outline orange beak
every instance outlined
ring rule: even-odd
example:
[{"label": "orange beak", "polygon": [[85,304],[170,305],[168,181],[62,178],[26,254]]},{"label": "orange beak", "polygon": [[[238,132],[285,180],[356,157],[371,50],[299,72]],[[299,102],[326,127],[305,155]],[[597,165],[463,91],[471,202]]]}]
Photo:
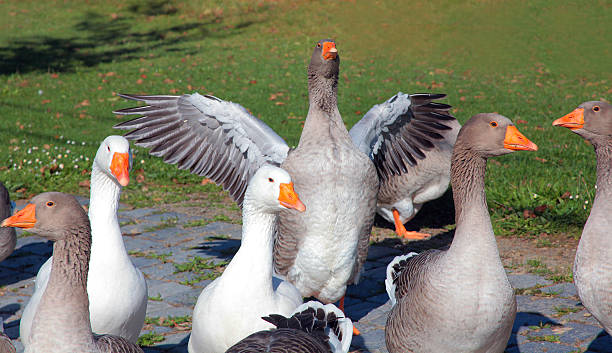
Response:
[{"label": "orange beak", "polygon": [[512,150],[516,150],[537,151],[538,148],[536,144],[532,142],[523,135],[518,130],[515,126],[511,125],[507,127],[504,142],[504,148]]},{"label": "orange beak", "polygon": [[28,204],[21,210],[16,213],[12,216],[4,220],[1,225],[3,227],[17,227],[27,229],[32,228],[36,225],[35,210],[35,204]]},{"label": "orange beak", "polygon": [[570,113],[556,120],[551,124],[554,126],[560,126],[568,128],[574,130],[583,128],[584,124],[584,108],[578,108]]},{"label": "orange beak", "polygon": [[322,55],[325,60],[332,60],[336,58],[337,56],[337,50],[334,42],[324,42],[323,44]]},{"label": "orange beak", "polygon": [[294,190],[293,183],[280,183],[280,192],[278,200],[282,206],[292,209],[295,209],[303,213],[306,209],[305,205],[302,203],[297,194]]},{"label": "orange beak", "polygon": [[119,153],[115,152],[112,159],[110,168],[111,172],[122,186],[127,186],[129,182],[129,153]]}]

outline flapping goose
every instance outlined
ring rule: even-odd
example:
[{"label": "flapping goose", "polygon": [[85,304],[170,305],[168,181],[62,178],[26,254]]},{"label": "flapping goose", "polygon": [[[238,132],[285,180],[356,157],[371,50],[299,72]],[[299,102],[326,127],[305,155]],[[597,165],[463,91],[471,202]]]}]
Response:
[{"label": "flapping goose", "polygon": [[[194,93],[181,96],[122,96],[126,98],[146,102],[146,106],[121,110],[114,113],[128,115],[135,114],[144,116],[116,125],[119,129],[134,129],[125,136],[141,146],[151,148],[150,153],[193,173],[203,175],[224,186],[238,203],[242,204],[247,182],[257,169],[264,164],[281,165],[292,177],[296,190],[307,207],[306,212],[281,211],[279,218],[279,230],[274,249],[275,270],[296,286],[305,297],[314,296],[325,303],[331,303],[343,298],[347,285],[358,281],[361,268],[366,258],[375,211],[378,186],[377,168],[382,173],[388,173],[404,165],[396,153],[406,157],[431,146],[431,139],[438,138],[439,123],[431,123],[430,113],[417,124],[407,115],[391,124],[373,125],[383,127],[384,132],[372,138],[385,146],[377,150],[378,167],[355,146],[343,122],[337,107],[337,90],[340,58],[333,40],[320,40],[315,46],[308,69],[309,109],[297,149],[290,150],[285,141],[270,128],[239,105],[211,96]],[[413,97],[422,105],[439,96],[433,95],[418,95]]]},{"label": "flapping goose", "polygon": [[451,168],[451,180],[456,212],[456,230],[451,246],[447,251],[430,250],[417,255],[411,254],[397,258],[388,265],[386,286],[393,305],[385,330],[387,347],[390,353],[407,352],[503,352],[508,341],[516,312],[516,300],[500,259],[487,208],[484,184],[487,158],[505,154],[518,150],[537,150],[537,146],[521,134],[508,118],[495,114],[478,114],[471,118],[460,131],[453,152]]},{"label": "flapping goose", "polygon": [[290,283],[273,276],[272,251],[278,212],[288,208],[302,212],[306,209],[293,188],[291,178],[287,172],[277,167],[264,165],[253,176],[245,193],[243,205],[243,226],[241,246],[221,276],[204,288],[197,301],[193,315],[192,331],[188,346],[189,353],[206,353],[224,352],[235,343],[252,333],[272,327],[271,323],[261,320],[262,316],[271,314],[290,315],[302,302],[302,297],[297,289]]},{"label": "flapping goose", "polygon": [[[117,335],[125,338],[131,342],[136,342],[144,323],[148,298],[147,287],[143,274],[132,263],[125,248],[117,217],[117,212],[121,189],[128,184],[132,160],[129,142],[121,136],[109,136],[101,144],[92,165],[89,215],[92,231],[92,244],[87,287],[92,330],[96,333]],[[32,322],[50,276],[53,259],[51,257],[40,269],[36,279],[35,291],[27,305],[22,316],[20,326],[20,335],[24,346],[28,346]]]},{"label": "flapping goose", "polygon": [[[2,261],[11,255],[15,248],[16,244],[16,234],[15,229],[11,228],[0,228],[0,261]],[[8,191],[4,185],[0,181],[0,220],[8,217],[12,214],[13,208],[12,203],[10,199]]]},{"label": "flapping goose", "polygon": [[344,317],[344,313],[332,304],[323,305],[315,301],[310,301],[297,308],[290,318],[274,314],[261,318],[277,327],[270,330],[256,332],[245,338],[228,349],[225,353],[260,353],[273,352],[296,353],[347,353],[352,339],[352,324],[350,319]]},{"label": "flapping goose", "polygon": [[33,321],[26,353],[72,353],[76,352],[99,353],[123,352],[128,353],[142,353],[143,351],[136,345],[119,336],[107,335],[94,335],[91,330],[87,289],[87,281],[91,244],[91,234],[89,220],[85,212],[74,197],[63,193],[50,192],[38,195],[23,209],[2,222],[2,226],[18,227],[26,229],[33,233],[54,241],[52,270],[51,274],[41,299]]},{"label": "flapping goose", "polygon": [[[349,132],[356,146],[365,153],[378,165],[383,165],[377,204],[377,213],[395,225],[396,232],[399,236],[410,239],[422,239],[429,236],[429,234],[406,230],[404,224],[412,219],[421,208],[424,203],[441,197],[447,189],[450,181],[450,166],[452,151],[458,133],[461,127],[457,120],[447,112],[452,106],[430,101],[434,98],[443,98],[444,95],[410,95],[399,92],[384,103],[373,106]],[[425,129],[416,132],[431,138],[425,139],[407,135],[406,139],[414,148],[399,138],[395,143],[403,143],[413,154],[403,154],[401,149],[397,149],[390,145],[383,146],[381,136],[387,133],[386,129],[393,129],[393,125],[402,119],[415,120],[413,125],[418,128],[422,120],[436,126],[438,136],[431,136],[432,132]],[[393,154],[386,163],[381,163],[380,148],[389,148]]]},{"label": "flapping goose", "polygon": [[601,324],[608,334],[612,335],[612,243],[610,239],[612,232],[612,167],[612,104],[600,101],[590,101],[582,104],[572,112],[554,121],[553,125],[566,127],[590,142],[594,148],[597,160],[597,171],[596,192],[590,215],[584,227],[575,258],[573,272],[578,294],[583,304]]}]

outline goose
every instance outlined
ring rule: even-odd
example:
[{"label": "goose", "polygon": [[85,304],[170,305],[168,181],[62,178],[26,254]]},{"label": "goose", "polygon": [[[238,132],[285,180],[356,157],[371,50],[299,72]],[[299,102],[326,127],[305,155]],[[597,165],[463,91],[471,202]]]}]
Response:
[{"label": "goose", "polygon": [[270,330],[260,331],[250,335],[228,349],[225,353],[260,353],[273,352],[296,353],[348,353],[352,339],[352,322],[333,304],[324,305],[316,301],[310,301],[298,307],[290,317],[274,314],[261,318],[277,327]]},{"label": "goose", "polygon": [[387,267],[386,288],[393,306],[386,323],[385,334],[387,348],[390,353],[407,352],[503,352],[510,335],[516,313],[516,299],[502,264],[488,213],[484,186],[487,158],[507,154],[517,150],[535,151],[538,147],[522,135],[509,119],[498,114],[475,114],[460,130],[453,152],[451,167],[451,181],[455,206],[456,231],[449,249],[445,251],[429,250],[418,255],[412,253],[395,258]]},{"label": "goose", "polygon": [[[11,255],[15,248],[16,244],[16,233],[15,229],[11,228],[2,228],[0,231],[0,261],[4,260]],[[12,214],[13,208],[13,204],[9,197],[9,193],[4,184],[0,182],[0,220],[8,217]]]},{"label": "goose", "polygon": [[583,304],[605,329],[608,334],[612,335],[612,243],[609,238],[612,227],[610,216],[612,212],[612,176],[611,172],[612,154],[612,105],[602,101],[589,101],[582,104],[572,112],[554,121],[552,125],[565,127],[587,140],[593,145],[597,160],[597,169],[596,192],[591,211],[583,230],[574,260],[573,275],[578,294]]},{"label": "goose", "polygon": [[136,353],[144,353],[140,347],[119,336],[111,335],[94,335],[91,329],[88,297],[87,293],[89,260],[91,251],[92,239],[89,220],[84,210],[73,196],[57,192],[47,192],[36,196],[24,208],[2,222],[2,227],[17,227],[27,229],[33,233],[53,241],[53,263],[48,281],[33,320],[28,344],[25,348],[25,353],[109,353],[113,352]]},{"label": "goose", "polygon": [[341,310],[347,285],[357,282],[367,254],[370,234],[374,219],[379,182],[378,174],[399,173],[422,156],[422,151],[434,147],[433,141],[443,138],[437,131],[449,129],[439,121],[447,120],[447,105],[431,102],[445,95],[425,94],[410,95],[411,105],[405,114],[378,119],[363,130],[366,143],[373,145],[372,159],[357,148],[347,130],[337,108],[337,90],[340,58],[334,40],[324,39],[315,44],[308,68],[309,109],[298,145],[295,149],[290,149],[286,142],[268,126],[240,105],[211,96],[196,93],[179,96],[163,95],[145,96],[121,94],[124,98],[144,102],[144,106],[114,111],[119,115],[141,115],[133,119],[117,124],[114,128],[130,130],[125,137],[150,150],[150,154],[163,157],[165,161],[221,184],[241,206],[248,181],[260,166],[267,164],[283,167],[291,175],[296,190],[308,208],[305,212],[280,211],[278,232],[274,245],[274,270],[296,286],[304,297],[315,297],[326,304],[340,300]]},{"label": "goose", "polygon": [[[92,244],[87,287],[90,304],[91,325],[94,332],[101,334],[107,333],[123,337],[132,343],[136,342],[144,323],[148,298],[146,282],[142,273],[131,262],[124,245],[117,215],[121,189],[129,183],[129,173],[132,163],[131,151],[127,140],[120,136],[107,136],[100,145],[92,165],[89,214],[92,230]],[[20,336],[24,345],[28,346],[33,320],[51,273],[53,258],[50,258],[40,269],[36,278],[35,290],[23,313],[20,324]]]},{"label": "goose", "polygon": [[187,349],[191,353],[206,353],[225,352],[229,347],[250,334],[271,327],[270,323],[263,321],[261,317],[270,313],[284,315],[292,313],[303,301],[299,291],[290,283],[273,276],[272,252],[277,215],[283,209],[291,209],[303,212],[306,208],[294,190],[291,178],[287,172],[280,168],[264,164],[253,176],[246,191],[243,206],[243,225],[241,246],[221,275],[205,288],[199,296],[194,309],[192,323],[192,330]]},{"label": "goose", "polygon": [[[431,113],[438,113],[436,117],[449,129],[445,131],[442,126],[438,133],[444,138],[433,141],[433,146],[429,150],[423,149],[422,154],[417,157],[423,160],[412,161],[412,166],[399,173],[387,173],[381,177],[376,209],[378,214],[389,222],[394,224],[397,235],[407,239],[423,239],[429,237],[429,234],[415,231],[407,231],[403,224],[413,219],[424,203],[441,197],[448,188],[450,177],[450,166],[452,151],[461,125],[448,111],[452,107],[436,103],[430,103],[426,109],[435,107]],[[400,92],[383,103],[374,106],[353,126],[349,132],[355,145],[363,152],[372,158],[373,147],[370,143],[372,138],[365,133],[375,131],[371,127],[380,120],[385,121],[394,120],[405,114],[409,113],[414,104],[409,95]]]}]

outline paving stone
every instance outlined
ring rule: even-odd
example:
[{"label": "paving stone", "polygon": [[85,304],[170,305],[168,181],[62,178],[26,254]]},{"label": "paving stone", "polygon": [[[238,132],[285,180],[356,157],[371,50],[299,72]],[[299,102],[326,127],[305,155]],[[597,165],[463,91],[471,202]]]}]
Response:
[{"label": "paving stone", "polygon": [[[584,345],[583,342],[589,342],[594,340],[600,332],[602,328],[595,326],[569,322],[563,327],[570,329],[566,331],[560,336],[560,341],[563,343],[577,345]],[[612,345],[610,348],[612,349]]]},{"label": "paving stone", "polygon": [[528,312],[536,312],[551,317],[560,313],[555,308],[582,308],[579,304],[579,302],[571,299],[559,298],[548,298],[534,297],[522,295],[517,295],[518,310]]},{"label": "paving stone", "polygon": [[541,277],[536,275],[528,274],[522,274],[518,275],[509,275],[508,277],[509,281],[513,288],[524,289],[533,287],[537,285],[548,285],[552,284],[552,282]]},{"label": "paving stone", "polygon": [[537,352],[556,353],[567,353],[576,351],[576,347],[567,346],[550,342],[527,342],[519,346],[515,346],[506,350],[506,353],[533,353]]},{"label": "paving stone", "polygon": [[561,297],[576,297],[577,295],[577,291],[575,285],[572,283],[563,283],[559,284],[548,287],[541,288],[540,290],[545,293],[552,293],[556,294]]},{"label": "paving stone", "polygon": [[158,210],[153,208],[140,208],[131,210],[123,211],[122,211],[118,213],[120,217],[134,219],[141,219],[156,212],[158,212]]}]

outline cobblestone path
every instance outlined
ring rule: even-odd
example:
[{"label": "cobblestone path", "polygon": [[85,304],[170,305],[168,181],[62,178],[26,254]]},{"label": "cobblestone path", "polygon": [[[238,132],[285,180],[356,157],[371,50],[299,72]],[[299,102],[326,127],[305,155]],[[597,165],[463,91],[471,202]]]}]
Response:
[{"label": "cobblestone path", "polygon": [[[186,352],[192,311],[200,291],[219,274],[224,263],[230,260],[240,244],[241,225],[204,220],[182,213],[161,211],[151,208],[119,211],[126,246],[136,264],[146,276],[149,289],[147,319],[142,338],[152,345],[144,348],[145,352]],[[582,306],[571,283],[555,284],[537,275],[509,273],[510,281],[517,291],[518,311],[512,335],[506,352],[543,352],[554,353],[577,352],[612,352],[612,340]],[[400,251],[374,244],[370,249],[361,283],[348,289],[345,309],[362,334],[353,338],[352,351],[379,353],[386,352],[384,341],[384,328],[389,307],[384,282],[386,265]],[[52,244],[36,236],[19,237],[16,251],[11,257],[0,264],[0,310],[7,334],[14,340],[19,352],[24,351],[18,338],[20,316],[33,290],[35,276],[39,268],[52,253]],[[84,204],[88,200],[80,198]]]}]

